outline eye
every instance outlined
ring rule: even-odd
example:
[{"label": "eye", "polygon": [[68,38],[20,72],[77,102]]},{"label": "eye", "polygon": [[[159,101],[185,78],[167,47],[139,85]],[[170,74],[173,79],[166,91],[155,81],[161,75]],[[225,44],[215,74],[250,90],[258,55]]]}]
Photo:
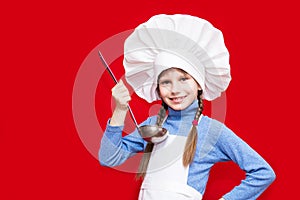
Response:
[{"label": "eye", "polygon": [[172,83],[168,80],[163,80],[165,81],[162,81],[158,84],[162,85],[166,85]]},{"label": "eye", "polygon": [[183,82],[189,79],[188,77],[182,77],[181,76],[180,81],[184,81]]}]

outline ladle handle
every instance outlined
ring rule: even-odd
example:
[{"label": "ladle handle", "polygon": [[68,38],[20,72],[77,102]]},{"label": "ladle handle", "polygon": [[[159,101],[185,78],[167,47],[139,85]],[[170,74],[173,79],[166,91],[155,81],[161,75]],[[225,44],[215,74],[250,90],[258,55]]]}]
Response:
[{"label": "ladle handle", "polygon": [[[109,66],[106,62],[99,49],[98,53],[101,60],[103,64],[106,68],[106,69],[109,73],[112,78],[117,85],[118,82],[112,71]],[[131,108],[127,102],[127,106],[131,117],[134,122],[135,125],[138,130],[139,130],[139,126],[138,125],[135,117],[133,113]]]}]

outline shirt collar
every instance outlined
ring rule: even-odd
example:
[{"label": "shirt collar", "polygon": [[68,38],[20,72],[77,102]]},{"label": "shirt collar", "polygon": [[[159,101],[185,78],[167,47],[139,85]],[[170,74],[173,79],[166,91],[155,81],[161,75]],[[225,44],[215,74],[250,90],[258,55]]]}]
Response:
[{"label": "shirt collar", "polygon": [[194,102],[185,109],[183,110],[173,110],[173,109],[169,107],[168,110],[169,113],[168,114],[169,117],[182,117],[189,116],[194,117],[197,111],[198,107],[198,100],[195,100]]}]

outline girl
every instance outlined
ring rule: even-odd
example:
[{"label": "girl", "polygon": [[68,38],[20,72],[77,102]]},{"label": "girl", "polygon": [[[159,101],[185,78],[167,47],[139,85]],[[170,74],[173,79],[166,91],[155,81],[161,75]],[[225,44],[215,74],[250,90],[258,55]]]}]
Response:
[{"label": "girl", "polygon": [[217,162],[232,161],[238,164],[240,168],[246,172],[246,178],[229,192],[223,195],[222,200],[242,200],[255,199],[275,180],[275,175],[272,169],[266,161],[248,145],[223,124],[202,114],[203,108],[203,99],[212,100],[220,96],[221,92],[225,91],[231,79],[229,67],[229,55],[224,43],[221,32],[206,21],[196,17],[185,15],[157,15],[139,26],[127,39],[125,43],[124,65],[127,79],[138,95],[149,102],[161,99],[162,106],[157,116],[151,116],[140,125],[156,124],[168,130],[168,137],[163,141],[155,144],[144,141],[139,134],[137,130],[122,138],[122,131],[127,110],[127,104],[131,99],[128,90],[121,80],[112,90],[112,95],[117,104],[102,139],[99,154],[100,163],[105,166],[114,166],[119,165],[138,152],[144,152],[139,171],[138,177],[142,177],[143,181],[139,196],[139,200],[202,200],[211,167]]}]

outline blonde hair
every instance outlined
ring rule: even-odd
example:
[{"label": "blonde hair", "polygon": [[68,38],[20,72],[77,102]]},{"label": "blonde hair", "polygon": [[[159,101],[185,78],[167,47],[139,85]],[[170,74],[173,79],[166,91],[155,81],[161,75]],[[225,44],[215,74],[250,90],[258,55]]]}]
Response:
[{"label": "blonde hair", "polygon": [[185,146],[183,157],[183,165],[186,167],[192,162],[196,151],[196,147],[198,138],[198,130],[197,128],[199,119],[202,113],[203,109],[203,102],[201,98],[202,90],[198,90],[198,96],[197,94],[198,102],[198,109],[195,115],[194,120],[192,123],[192,127],[187,139]]},{"label": "blonde hair", "polygon": [[[148,165],[151,155],[152,149],[153,151],[154,144],[148,142],[144,151],[144,153],[141,161],[139,167],[138,172],[136,177],[137,179],[142,178],[146,177],[145,176]],[[162,101],[162,105],[159,111],[157,118],[156,124],[158,127],[162,127],[162,125],[166,116],[168,105],[163,102]]]}]

